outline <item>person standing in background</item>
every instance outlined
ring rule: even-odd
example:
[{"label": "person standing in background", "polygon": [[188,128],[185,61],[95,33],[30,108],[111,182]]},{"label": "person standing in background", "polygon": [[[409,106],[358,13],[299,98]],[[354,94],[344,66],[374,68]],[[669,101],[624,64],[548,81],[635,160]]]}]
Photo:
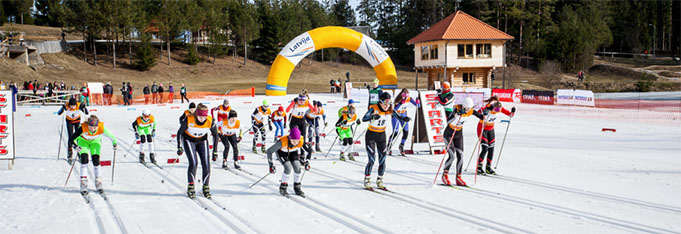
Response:
[{"label": "person standing in background", "polygon": [[90,101],[89,94],[90,92],[88,86],[87,88],[87,83],[83,83],[83,88],[82,86],[80,90],[81,94],[81,103],[85,103],[86,106],[90,106]]},{"label": "person standing in background", "polygon": [[174,99],[174,89],[171,82],[170,84],[169,82],[168,89],[169,94],[168,97],[168,101],[169,103],[173,103]]},{"label": "person standing in background", "polygon": [[150,96],[150,89],[148,84],[147,83],[143,89],[143,94],[145,101],[145,105],[148,104]]},{"label": "person standing in background", "polygon": [[158,104],[163,103],[163,96],[164,90],[162,84],[163,83],[160,83],[158,89]]},{"label": "person standing in background", "polygon": [[154,81],[151,87],[152,99],[152,104],[156,104],[157,102],[157,98],[158,86],[155,81]]},{"label": "person standing in background", "polygon": [[120,89],[123,99],[124,102],[123,105],[129,105],[128,94],[128,87],[127,87],[125,82],[123,82],[122,85],[121,89]]},{"label": "person standing in background", "polygon": [[181,84],[181,88],[180,92],[181,96],[181,103],[185,103],[184,102],[185,99],[188,103],[189,101],[187,97],[187,93],[186,88],[184,84]]},{"label": "person standing in background", "polygon": [[131,84],[129,83],[131,82],[127,82],[128,90],[128,95],[129,105],[132,105],[133,101],[133,88]]}]

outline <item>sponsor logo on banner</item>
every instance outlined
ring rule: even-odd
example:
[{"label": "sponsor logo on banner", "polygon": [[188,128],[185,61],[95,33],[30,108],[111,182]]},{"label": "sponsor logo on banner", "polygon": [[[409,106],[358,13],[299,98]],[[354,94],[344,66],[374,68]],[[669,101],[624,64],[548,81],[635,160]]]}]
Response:
[{"label": "sponsor logo on banner", "polygon": [[362,35],[362,42],[356,52],[357,53],[370,63],[371,66],[374,67],[380,64],[388,58],[389,56],[385,50],[374,40],[366,35]]},{"label": "sponsor logo on banner", "polygon": [[517,103],[521,102],[522,97],[522,93],[520,89],[515,89],[512,94],[512,101]]},{"label": "sponsor logo on banner", "polygon": [[538,104],[553,105],[554,99],[553,95],[553,91],[548,91],[526,90],[522,90],[522,103],[531,103]]},{"label": "sponsor logo on banner", "polygon": [[427,136],[431,148],[436,147],[445,147],[445,143],[443,134],[446,126],[447,125],[444,107],[439,104],[438,95],[435,91],[420,91],[420,97],[423,102],[422,107],[422,115],[425,123]]},{"label": "sponsor logo on banner", "polygon": [[15,152],[14,149],[14,117],[12,109],[13,97],[12,91],[0,91],[0,159],[14,159]]},{"label": "sponsor logo on banner", "polygon": [[586,90],[578,90],[562,89],[558,89],[557,92],[557,104],[568,105],[591,106],[595,106],[594,95],[592,91]]},{"label": "sponsor logo on banner", "polygon": [[498,97],[500,101],[505,102],[513,102],[514,89],[493,89],[492,91],[492,95]]},{"label": "sponsor logo on banner", "polygon": [[314,44],[309,33],[308,32],[302,34],[295,38],[285,46],[279,54],[283,56],[288,59],[291,63],[296,64],[309,54],[315,51]]}]

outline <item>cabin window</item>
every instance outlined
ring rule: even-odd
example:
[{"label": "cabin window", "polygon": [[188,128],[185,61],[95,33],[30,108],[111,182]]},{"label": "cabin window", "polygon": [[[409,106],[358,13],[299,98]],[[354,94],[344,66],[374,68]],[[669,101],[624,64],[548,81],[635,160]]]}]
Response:
[{"label": "cabin window", "polygon": [[475,73],[463,73],[463,80],[464,84],[474,84],[475,82]]},{"label": "cabin window", "polygon": [[460,58],[473,58],[473,44],[458,44],[457,47],[457,57]]},{"label": "cabin window", "polygon": [[479,58],[491,58],[491,44],[477,44],[476,47],[476,57]]},{"label": "cabin window", "polygon": [[421,60],[428,60],[429,58],[429,46],[421,46]]},{"label": "cabin window", "polygon": [[435,45],[431,45],[430,48],[430,59],[438,59],[438,46],[436,43]]}]

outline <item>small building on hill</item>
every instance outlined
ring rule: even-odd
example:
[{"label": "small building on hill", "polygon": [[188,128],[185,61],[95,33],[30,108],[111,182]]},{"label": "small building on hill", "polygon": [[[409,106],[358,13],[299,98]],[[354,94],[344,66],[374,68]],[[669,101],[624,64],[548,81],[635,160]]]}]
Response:
[{"label": "small building on hill", "polygon": [[491,75],[494,70],[506,66],[505,42],[515,38],[461,11],[457,11],[438,22],[425,31],[410,39],[407,43],[414,46],[414,68],[418,73],[422,72],[427,74],[428,80],[428,88],[432,90],[434,81],[449,81],[453,87],[468,87],[491,88]]}]

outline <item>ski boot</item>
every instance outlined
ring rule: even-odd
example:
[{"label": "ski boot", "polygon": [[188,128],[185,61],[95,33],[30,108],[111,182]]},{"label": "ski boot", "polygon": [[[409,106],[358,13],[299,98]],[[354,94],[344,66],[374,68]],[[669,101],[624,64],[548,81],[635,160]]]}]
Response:
[{"label": "ski boot", "polygon": [[80,191],[81,195],[85,196],[88,195],[87,182],[87,177],[81,177],[80,182]]},{"label": "ski boot", "polygon": [[143,152],[140,152],[139,157],[140,164],[141,163],[145,163],[145,156]]},{"label": "ski boot", "polygon": [[353,152],[350,152],[348,155],[349,160],[351,161],[355,161],[355,159],[353,155]]},{"label": "ski boot", "polygon": [[483,175],[485,174],[485,171],[484,171],[482,163],[478,163],[476,171],[478,173],[476,174]]},{"label": "ski boot", "polygon": [[294,183],[294,190],[296,195],[303,197],[305,197],[305,193],[301,190],[301,183]]},{"label": "ski boot", "polygon": [[189,183],[191,184],[188,184],[187,193],[188,197],[192,199],[194,199],[196,197],[195,192],[195,188],[193,183]]},{"label": "ski boot", "polygon": [[279,190],[279,191],[282,196],[289,197],[289,195],[287,191],[287,187],[288,187],[287,183],[281,183]]},{"label": "ski boot", "polygon": [[217,161],[217,155],[213,155],[211,158],[212,161]]},{"label": "ski boot", "polygon": [[316,152],[321,152],[321,150],[319,144],[315,144],[315,148]]},{"label": "ski boot", "polygon": [[73,155],[72,157],[73,151],[73,150],[70,146],[68,149],[67,157],[67,161],[70,165],[71,164],[73,160]]},{"label": "ski boot", "polygon": [[384,185],[383,181],[382,180],[382,176],[379,176],[376,181],[376,184],[378,188],[383,190],[387,190],[387,189]]},{"label": "ski boot", "polygon": [[202,190],[202,192],[205,198],[210,199],[212,199],[212,196],[210,192],[209,185],[204,184]]},{"label": "ski boot", "polygon": [[341,161],[345,161],[344,153],[342,152],[341,151],[339,160]]},{"label": "ski boot", "polygon": [[261,150],[263,154],[267,154],[266,153],[267,150],[265,145],[264,143],[261,147]]},{"label": "ski boot", "polygon": [[253,153],[257,153],[255,154],[259,153],[257,152],[257,148],[254,144],[252,148]]},{"label": "ski boot", "polygon": [[492,169],[490,164],[488,164],[486,168],[486,171],[485,172],[490,175],[496,175],[497,173]]},{"label": "ski boot", "polygon": [[227,163],[227,159],[223,159],[222,166],[223,169],[228,169]]},{"label": "ski boot", "polygon": [[150,153],[150,159],[151,163],[156,164],[157,164],[157,162],[155,158],[155,153]]},{"label": "ski boot", "polygon": [[238,160],[235,160],[234,163],[234,168],[238,170],[242,169],[241,168],[240,164]]},{"label": "ski boot", "polygon": [[370,182],[370,176],[365,176],[364,181],[364,185],[365,189],[369,190],[373,190],[373,189]]},{"label": "ski boot", "polygon": [[445,185],[450,186],[452,185],[448,177],[448,171],[444,171],[442,177],[442,181],[444,184]]},{"label": "ski boot", "polygon": [[459,186],[466,186],[467,188],[467,185],[463,180],[461,177],[461,174],[458,174],[456,177],[456,185]]},{"label": "ski boot", "polygon": [[400,156],[404,156],[402,157],[406,156],[405,153],[404,148],[404,144],[400,144],[399,147]]},{"label": "ski boot", "polygon": [[95,184],[97,192],[101,194],[102,193],[104,192],[103,189],[102,181],[101,177],[96,177],[95,180]]}]

